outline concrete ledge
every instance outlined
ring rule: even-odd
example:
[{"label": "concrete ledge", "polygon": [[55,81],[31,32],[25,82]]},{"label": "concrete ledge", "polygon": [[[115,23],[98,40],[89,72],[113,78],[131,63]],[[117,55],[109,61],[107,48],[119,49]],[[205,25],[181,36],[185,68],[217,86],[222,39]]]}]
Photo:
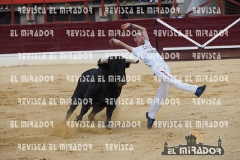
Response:
[{"label": "concrete ledge", "polygon": [[110,56],[121,56],[125,58],[136,59],[138,59],[137,58],[124,49],[120,49],[116,50],[104,50],[84,51],[76,51],[56,52],[50,52],[32,53],[2,54],[0,56],[0,67],[7,66],[30,65],[45,65],[64,64],[76,64],[93,63],[97,63],[97,61],[101,58],[106,58]]}]

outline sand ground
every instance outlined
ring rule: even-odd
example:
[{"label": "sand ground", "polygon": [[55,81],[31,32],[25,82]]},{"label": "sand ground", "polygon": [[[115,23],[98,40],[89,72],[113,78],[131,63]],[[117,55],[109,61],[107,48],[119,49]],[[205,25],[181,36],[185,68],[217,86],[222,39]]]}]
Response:
[{"label": "sand ground", "polygon": [[[146,123],[145,113],[148,109],[150,104],[146,98],[153,98],[158,90],[159,83],[155,81],[150,69],[142,63],[136,64],[132,64],[130,68],[126,70],[126,74],[130,76],[140,76],[142,81],[130,81],[123,88],[121,95],[119,99],[123,100],[117,107],[114,112],[112,119],[114,121],[127,122],[140,121],[140,126],[127,128],[117,127],[110,130],[96,126],[98,121],[106,121],[105,110],[95,116],[95,128],[81,127],[70,128],[65,124],[61,124],[70,105],[59,105],[60,98],[70,98],[76,86],[76,81],[72,82],[68,81],[67,76],[72,75],[80,75],[84,71],[98,66],[94,64],[63,65],[33,66],[1,67],[0,92],[0,127],[1,131],[0,140],[0,159],[3,160],[41,160],[84,159],[88,160],[113,159],[147,159],[151,160],[168,159],[239,159],[240,155],[240,139],[239,135],[240,129],[239,87],[240,63],[240,59],[233,59],[231,60],[188,61],[174,62],[167,62],[171,70],[171,73],[186,82],[186,76],[191,76],[192,82],[188,83],[198,85],[207,84],[207,88],[200,100],[199,105],[195,105],[196,97],[191,93],[185,92],[178,90],[171,86],[168,95],[168,99],[176,100],[179,99],[179,103],[173,102],[170,104],[165,103],[161,108],[156,117],[157,124],[151,130],[147,130]],[[198,131],[202,136],[202,144],[217,146],[218,135],[222,141],[222,145],[225,151],[225,155],[215,156],[165,156],[161,155],[163,148],[164,140],[167,140],[169,147],[176,146],[180,144],[186,144],[185,136],[192,131]],[[54,82],[44,82],[38,83],[32,82],[10,82],[12,76],[16,76],[19,81],[21,75],[31,75],[35,76],[44,75],[54,76]],[[46,128],[22,128],[20,123],[24,121],[31,121],[35,122],[44,121],[53,121],[54,126]],[[64,150],[60,150],[60,144],[91,144],[93,148],[86,148],[78,151]],[[205,126],[200,128],[195,125],[196,121],[218,121],[229,122],[222,127],[210,128]],[[224,77],[229,79],[220,82],[196,82],[196,75]],[[39,98],[46,100],[46,104],[40,105],[20,105],[20,101],[25,98]],[[24,148],[24,144],[39,144],[42,146],[46,145],[46,150],[35,150]],[[107,144],[116,146],[120,144],[131,145],[133,150],[127,150],[127,146],[123,150],[111,148],[106,148]],[[182,123],[182,127],[162,126],[163,122],[172,122],[177,121]],[[56,105],[49,105],[49,98],[55,98]],[[203,104],[204,100],[214,101],[215,105]],[[55,144],[56,150],[49,150],[49,144]],[[79,114],[81,106],[79,106],[74,113],[74,115]],[[137,104],[137,98],[142,99],[144,104]],[[192,127],[185,127],[187,121],[192,123]],[[15,121],[18,127],[11,126],[12,121]],[[87,120],[87,115],[82,119]]]}]

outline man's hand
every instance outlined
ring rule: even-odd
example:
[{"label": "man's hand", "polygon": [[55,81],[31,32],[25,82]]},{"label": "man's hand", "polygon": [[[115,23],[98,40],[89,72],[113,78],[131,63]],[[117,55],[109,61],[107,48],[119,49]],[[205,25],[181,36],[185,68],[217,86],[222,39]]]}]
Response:
[{"label": "man's hand", "polygon": [[110,46],[111,45],[116,45],[120,46],[125,49],[126,49],[130,52],[132,52],[132,47],[117,39],[113,38],[109,41]]},{"label": "man's hand", "polygon": [[143,34],[144,39],[149,41],[149,39],[146,28],[143,27],[135,24],[129,23],[128,23],[121,25],[122,30],[123,29],[127,29],[125,28],[131,27],[133,29],[141,30],[141,31]]},{"label": "man's hand", "polygon": [[130,23],[128,23],[121,25],[122,30],[123,29],[127,29],[126,28],[130,27]]},{"label": "man's hand", "polygon": [[112,38],[109,42],[109,43],[111,46],[114,45],[119,45],[120,41],[114,38]]}]

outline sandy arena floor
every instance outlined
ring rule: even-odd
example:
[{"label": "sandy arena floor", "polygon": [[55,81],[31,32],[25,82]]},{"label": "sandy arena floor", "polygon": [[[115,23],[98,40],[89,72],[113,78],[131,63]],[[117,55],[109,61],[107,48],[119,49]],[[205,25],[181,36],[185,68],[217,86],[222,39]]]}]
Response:
[{"label": "sandy arena floor", "polygon": [[[71,160],[78,159],[82,160],[121,159],[149,160],[170,159],[239,159],[240,155],[240,137],[239,139],[240,125],[239,91],[240,59],[234,60],[185,61],[177,62],[168,62],[172,74],[186,82],[186,76],[191,76],[192,82],[188,83],[200,85],[207,84],[207,88],[199,101],[200,105],[195,105],[196,97],[191,93],[184,92],[176,89],[170,86],[168,97],[173,103],[163,105],[157,115],[156,119],[158,126],[155,125],[151,130],[147,130],[146,123],[145,113],[148,109],[150,104],[146,99],[154,97],[158,89],[159,83],[155,81],[150,69],[142,63],[136,64],[132,64],[130,68],[126,70],[126,74],[132,76],[141,76],[141,81],[130,81],[123,88],[120,98],[121,101],[114,112],[112,119],[114,121],[127,122],[140,121],[140,126],[127,128],[119,127],[109,130],[97,126],[98,121],[106,121],[105,110],[96,115],[95,120],[95,128],[80,127],[70,128],[65,124],[61,124],[70,105],[59,105],[60,98],[70,98],[76,86],[77,82],[68,82],[67,75],[81,75],[82,72],[88,69],[98,67],[95,64],[33,66],[5,67],[0,68],[1,77],[0,82],[0,93],[1,98],[0,103],[0,127],[1,131],[0,142],[0,160],[63,160],[67,159]],[[202,144],[217,146],[218,136],[220,136],[222,141],[222,145],[225,151],[225,155],[215,156],[202,156],[198,155],[192,156],[162,156],[164,140],[166,139],[169,147],[176,146],[180,144],[186,144],[185,136],[192,131],[198,131],[202,136]],[[35,76],[44,75],[54,76],[54,81],[37,83],[33,82],[20,82],[21,75],[31,75]],[[20,123],[24,121],[31,121],[35,122],[44,121],[53,121],[53,127],[43,128],[22,128]],[[229,122],[222,127],[210,128],[205,126],[201,128],[195,126],[196,121],[218,121]],[[222,82],[196,82],[196,75],[224,77],[229,79]],[[78,151],[66,150],[60,150],[60,144],[90,144],[88,147]],[[20,105],[20,99],[23,103],[23,98],[39,98],[46,100],[46,104],[40,105]],[[164,126],[160,124],[166,123],[169,124],[174,121],[182,122],[182,127]],[[32,150],[34,145],[40,144],[40,149],[45,145],[46,150]],[[57,105],[49,105],[49,98],[55,98]],[[214,101],[215,105],[203,104],[204,100]],[[16,75],[18,82],[10,82],[12,76]],[[79,114],[81,107],[80,105],[75,111],[74,115]],[[145,104],[137,104],[137,98],[141,99]],[[191,122],[191,128],[185,126],[187,122]],[[50,145],[55,145],[55,150],[50,150]],[[112,146],[124,146],[124,150]],[[18,128],[14,128],[14,122],[16,122]],[[83,119],[87,120],[88,112]],[[113,148],[107,148],[110,144]],[[179,98],[179,103],[175,101],[173,102]],[[127,144],[132,147],[126,147]]]}]

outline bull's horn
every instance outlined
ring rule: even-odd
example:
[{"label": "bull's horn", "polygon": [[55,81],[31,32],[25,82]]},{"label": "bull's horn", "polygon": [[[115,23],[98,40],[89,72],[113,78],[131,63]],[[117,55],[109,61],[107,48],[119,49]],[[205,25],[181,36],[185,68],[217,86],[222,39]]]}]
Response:
[{"label": "bull's horn", "polygon": [[102,59],[100,58],[98,62],[98,64],[101,64],[108,63],[108,59]]},{"label": "bull's horn", "polygon": [[139,62],[139,58],[138,60],[130,59],[125,59],[125,63],[138,63]]}]

